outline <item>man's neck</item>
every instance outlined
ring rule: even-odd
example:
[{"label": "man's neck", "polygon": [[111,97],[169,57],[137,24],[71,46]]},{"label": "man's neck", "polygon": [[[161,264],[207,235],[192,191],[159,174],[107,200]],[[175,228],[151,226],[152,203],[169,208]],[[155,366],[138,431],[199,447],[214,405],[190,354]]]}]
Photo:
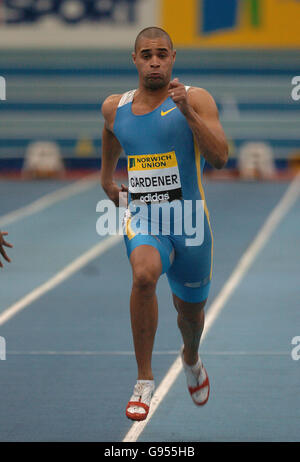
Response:
[{"label": "man's neck", "polygon": [[168,97],[168,89],[169,85],[165,85],[167,86],[161,88],[152,90],[143,86],[139,86],[136,97],[138,102],[143,102],[143,105],[147,106],[152,107],[159,105],[160,102],[164,100]]}]

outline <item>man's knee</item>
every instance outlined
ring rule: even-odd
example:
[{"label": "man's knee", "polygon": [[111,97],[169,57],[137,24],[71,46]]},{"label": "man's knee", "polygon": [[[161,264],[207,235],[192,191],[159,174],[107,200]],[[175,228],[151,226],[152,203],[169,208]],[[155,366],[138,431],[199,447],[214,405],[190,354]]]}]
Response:
[{"label": "man's knee", "polygon": [[133,269],[133,286],[136,290],[142,291],[146,294],[155,291],[159,275],[155,268],[151,268],[146,266],[139,266],[134,268]]},{"label": "man's knee", "polygon": [[162,270],[162,266],[159,253],[157,249],[150,246],[141,246],[133,250],[130,259],[132,268],[133,280],[133,287],[145,293],[151,293],[155,290],[157,282],[160,276]]}]

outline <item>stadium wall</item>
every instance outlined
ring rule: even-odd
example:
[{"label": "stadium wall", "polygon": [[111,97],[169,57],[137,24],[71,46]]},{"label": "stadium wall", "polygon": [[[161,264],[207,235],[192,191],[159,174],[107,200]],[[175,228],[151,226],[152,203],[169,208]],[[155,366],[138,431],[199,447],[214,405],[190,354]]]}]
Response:
[{"label": "stadium wall", "polygon": [[[0,75],[5,85],[5,95],[0,93],[0,169],[20,168],[31,144],[36,141],[52,141],[58,146],[67,168],[98,168],[101,163],[101,133],[103,125],[101,105],[105,97],[112,93],[121,93],[137,86],[137,74],[131,59],[132,46],[139,30],[148,25],[160,24],[172,34],[177,50],[177,58],[173,74],[186,84],[204,87],[216,98],[221,120],[230,143],[229,168],[235,165],[240,148],[248,141],[264,142],[271,147],[278,167],[285,167],[292,156],[300,150],[299,132],[300,104],[293,80],[299,73],[299,34],[289,33],[289,43],[286,38],[280,42],[280,37],[286,37],[286,20],[278,21],[283,9],[270,10],[270,0],[261,0],[259,10],[255,1],[236,2],[231,0],[230,15],[214,17],[213,12],[221,8],[222,0],[210,0],[211,11],[206,0],[185,2],[182,10],[179,0],[117,0],[89,2],[67,0],[58,2],[43,2],[22,1],[22,7],[17,8],[17,2],[2,1],[0,8]],[[288,14],[295,15],[295,8],[300,8],[300,2],[273,0],[273,5],[289,7]],[[124,155],[119,164],[124,165]]]}]

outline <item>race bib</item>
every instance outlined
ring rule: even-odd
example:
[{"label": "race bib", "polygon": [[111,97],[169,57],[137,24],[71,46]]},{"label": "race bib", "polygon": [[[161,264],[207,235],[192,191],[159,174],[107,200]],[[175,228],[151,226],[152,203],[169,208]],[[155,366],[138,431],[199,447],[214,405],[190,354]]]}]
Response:
[{"label": "race bib", "polygon": [[132,200],[139,200],[146,203],[154,202],[169,201],[182,198],[182,191],[178,165],[175,151],[166,153],[139,155],[128,155],[128,170],[129,190]]}]

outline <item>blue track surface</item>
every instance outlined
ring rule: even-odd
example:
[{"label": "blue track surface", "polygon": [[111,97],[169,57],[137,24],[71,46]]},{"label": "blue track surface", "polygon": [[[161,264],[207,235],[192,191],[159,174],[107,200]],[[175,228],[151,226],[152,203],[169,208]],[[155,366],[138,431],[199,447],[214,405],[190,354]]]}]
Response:
[{"label": "blue track surface", "polygon": [[[1,384],[0,423],[0,441],[122,441],[132,423],[125,418],[125,408],[136,378],[136,368],[130,328],[129,303],[131,272],[122,238],[117,244],[85,266],[65,281],[30,304],[0,327],[0,335],[6,339],[6,361],[0,361]],[[229,300],[202,344],[202,357],[211,379],[211,399],[202,410],[194,406],[185,387],[185,376],[181,373],[141,435],[138,441],[299,441],[300,402],[299,391],[299,362],[291,359],[291,339],[299,334],[299,245],[300,205],[298,200],[275,231]],[[96,234],[96,204],[104,195],[99,185],[95,185],[86,191],[57,203],[39,213],[4,226],[14,247],[9,253],[13,261],[0,271],[0,313],[55,274],[102,239]],[[240,258],[288,187],[288,183],[225,182],[207,182],[205,189],[214,235],[214,264],[213,281],[207,311],[236,266]],[[181,342],[167,281],[163,276],[158,285],[159,323],[153,357],[155,380],[158,385],[177,356]],[[0,204],[0,217],[64,185],[60,182],[23,183],[0,181],[0,196],[5,198]]]}]

